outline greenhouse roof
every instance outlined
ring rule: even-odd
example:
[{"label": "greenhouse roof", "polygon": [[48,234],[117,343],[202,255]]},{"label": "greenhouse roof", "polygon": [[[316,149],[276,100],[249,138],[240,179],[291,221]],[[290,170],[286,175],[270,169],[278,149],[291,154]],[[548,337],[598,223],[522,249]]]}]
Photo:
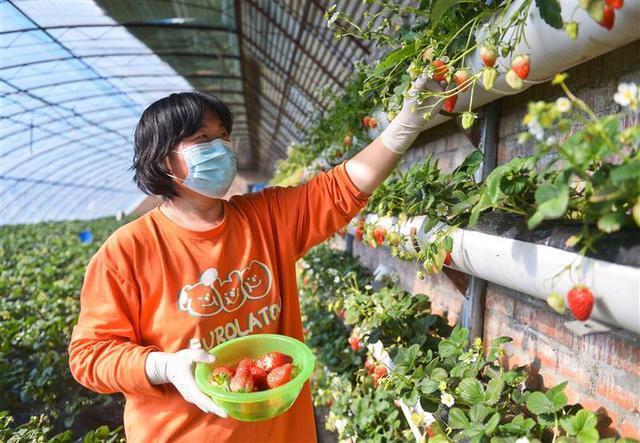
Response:
[{"label": "greenhouse roof", "polygon": [[[319,87],[342,88],[353,68],[353,61],[369,54],[369,47],[356,39],[334,40],[322,17],[329,3],[325,1],[215,0],[57,0],[4,0],[0,1],[2,50],[0,81],[2,92],[1,206],[3,224],[65,219],[89,219],[129,210],[143,198],[132,181],[132,133],[142,111],[154,101],[176,91],[197,90],[216,95],[230,107],[235,117],[232,138],[239,151],[239,170],[270,173],[277,159],[284,158],[289,142],[302,140],[306,126],[329,105],[330,97],[315,93]],[[362,2],[350,2],[351,16],[358,17]]]}]

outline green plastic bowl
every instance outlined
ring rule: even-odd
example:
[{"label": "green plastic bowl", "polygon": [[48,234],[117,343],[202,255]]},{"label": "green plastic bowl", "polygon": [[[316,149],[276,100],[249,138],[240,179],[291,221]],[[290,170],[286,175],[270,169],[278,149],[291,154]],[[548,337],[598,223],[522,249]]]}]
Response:
[{"label": "green plastic bowl", "polygon": [[[256,334],[230,340],[215,347],[208,352],[216,357],[216,362],[211,365],[200,363],[196,364],[195,375],[197,385],[206,394],[231,417],[243,421],[256,421],[270,419],[283,413],[291,407],[297,398],[304,384],[308,379],[314,368],[315,359],[310,349],[303,343],[293,338],[275,334]],[[300,369],[297,375],[289,382],[282,386],[269,390],[250,393],[237,393],[224,390],[212,385],[208,382],[211,372],[215,367],[225,365],[232,366],[238,363],[243,358],[256,358],[266,353],[275,351],[284,353],[293,357],[293,364]]]}]

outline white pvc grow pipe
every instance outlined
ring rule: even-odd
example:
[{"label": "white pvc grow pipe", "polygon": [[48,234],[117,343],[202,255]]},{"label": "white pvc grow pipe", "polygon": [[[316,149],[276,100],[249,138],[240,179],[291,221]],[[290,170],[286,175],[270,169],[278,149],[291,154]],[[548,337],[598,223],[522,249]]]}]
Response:
[{"label": "white pvc grow pipe", "polygon": [[[454,242],[452,257],[453,262],[461,271],[544,300],[554,291],[564,295],[567,306],[566,292],[579,282],[589,287],[594,294],[595,302],[591,317],[636,333],[640,335],[640,269],[591,258],[583,257],[571,252],[552,247],[466,230],[456,230],[452,235]],[[568,266],[574,264],[569,271],[564,269]]]},{"label": "white pvc grow pipe", "polygon": [[[485,104],[504,96],[517,94],[536,84],[549,81],[557,74],[624,45],[640,39],[640,1],[636,0],[627,1],[621,9],[615,11],[615,25],[610,31],[596,23],[579,4],[578,0],[564,0],[560,3],[563,21],[576,20],[579,24],[579,34],[576,40],[570,39],[564,30],[553,28],[543,21],[535,4],[531,6],[527,22],[524,29],[524,38],[512,54],[524,53],[530,55],[531,69],[522,89],[513,89],[505,82],[505,75],[510,66],[510,58],[498,57],[495,67],[501,67],[500,74],[492,91],[485,91],[480,79],[474,90],[473,108],[477,108]],[[465,60],[465,66],[471,68],[474,73],[483,69],[478,50],[474,50]],[[378,128],[369,131],[369,135],[373,138],[377,137],[389,122],[384,113],[378,110],[374,113],[378,121]],[[469,109],[470,87],[466,92],[460,94],[453,112],[461,112]],[[437,126],[451,118],[438,114],[431,119],[425,130]],[[506,17],[522,4],[521,0],[515,2]],[[481,44],[482,38],[478,37]]]},{"label": "white pvc grow pipe", "polygon": [[[640,334],[640,268],[616,264],[602,260],[579,256],[575,253],[548,246],[516,240],[464,229],[456,229],[450,234],[453,239],[452,268],[543,300],[553,291],[563,294],[567,305],[566,294],[569,289],[580,282],[591,288],[595,298],[595,303],[591,317],[597,320]],[[425,217],[412,217],[404,224],[395,228],[404,235],[410,236],[413,228],[420,243],[430,241],[435,230],[447,226],[442,224],[427,233],[423,232]],[[366,221],[387,227],[392,220],[369,215]],[[407,250],[413,250],[413,241],[408,239],[402,247]],[[570,270],[563,271],[568,265],[573,265]]]}]

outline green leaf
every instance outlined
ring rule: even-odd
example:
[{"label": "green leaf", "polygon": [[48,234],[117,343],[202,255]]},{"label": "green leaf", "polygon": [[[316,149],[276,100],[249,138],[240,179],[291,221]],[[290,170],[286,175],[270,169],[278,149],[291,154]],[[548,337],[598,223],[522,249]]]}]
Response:
[{"label": "green leaf", "polygon": [[528,223],[529,229],[532,229],[544,219],[549,219],[558,218],[565,214],[569,201],[569,187],[563,184],[558,185],[545,183],[536,190],[535,198],[538,205],[536,213],[529,219]]},{"label": "green leaf", "polygon": [[597,225],[600,230],[606,233],[612,233],[618,231],[621,227],[624,222],[625,214],[621,212],[615,212],[613,213],[608,213],[602,216],[598,220]]},{"label": "green leaf", "polygon": [[471,407],[469,411],[469,418],[472,423],[483,423],[486,416],[493,410],[481,404],[476,404]]},{"label": "green leaf", "polygon": [[458,350],[458,346],[450,340],[444,339],[439,342],[438,346],[438,350],[441,357],[446,358],[452,356],[456,354]]},{"label": "green leaf", "polygon": [[439,382],[428,378],[424,378],[419,384],[419,387],[421,391],[424,395],[428,395],[433,393],[438,390]]},{"label": "green leaf", "polygon": [[505,174],[511,171],[514,167],[514,163],[512,162],[503,165],[498,167],[493,170],[487,177],[485,181],[486,194],[492,204],[498,203],[498,200],[502,193],[500,188],[500,184],[502,179]]},{"label": "green leaf", "polygon": [[627,180],[636,179],[640,178],[640,161],[636,160],[616,166],[611,169],[610,176],[611,180],[615,183],[619,183],[623,182]]},{"label": "green leaf", "polygon": [[484,401],[484,391],[481,383],[475,378],[469,377],[461,381],[459,385],[460,394],[464,400],[472,404],[476,404]]},{"label": "green leaf", "polygon": [[597,443],[599,440],[599,435],[598,431],[594,428],[589,429],[585,430],[579,432],[576,437],[577,437],[577,441],[581,443]]},{"label": "green leaf", "polygon": [[566,394],[563,392],[557,392],[553,394],[546,393],[547,396],[553,404],[554,412],[556,412],[563,408],[567,405],[568,400]]},{"label": "green leaf", "polygon": [[456,5],[460,3],[470,3],[475,0],[436,0],[432,7],[430,16],[431,20],[431,27],[435,28],[442,18],[446,12]]},{"label": "green leaf", "polygon": [[500,336],[495,338],[491,341],[491,347],[497,347],[503,344],[509,343],[510,342],[514,340],[510,337],[504,336]]},{"label": "green leaf", "polygon": [[596,414],[586,409],[581,409],[583,410],[578,411],[572,421],[573,421],[576,432],[585,431],[596,428],[598,422]]},{"label": "green leaf", "polygon": [[415,48],[413,44],[407,44],[407,45],[392,52],[388,54],[386,58],[377,65],[373,72],[374,75],[380,74],[388,68],[396,65],[406,58],[414,54]]},{"label": "green leaf", "polygon": [[485,431],[484,425],[480,424],[474,424],[465,429],[463,434],[471,439],[471,443],[479,443],[484,435]]},{"label": "green leaf", "polygon": [[349,325],[355,324],[359,322],[359,314],[357,310],[353,309],[347,309],[345,313],[345,323]]},{"label": "green leaf", "polygon": [[550,413],[554,412],[554,406],[550,399],[542,392],[532,392],[528,397],[526,403],[528,409],[533,413],[537,415],[543,414]]},{"label": "green leaf", "polygon": [[530,430],[535,426],[535,421],[530,418],[525,419],[523,415],[519,415],[514,417],[511,423],[506,423],[500,426],[500,430],[507,433],[507,434],[520,436],[528,434]]},{"label": "green leaf", "polygon": [[500,378],[495,378],[490,380],[487,386],[486,395],[486,403],[490,405],[496,404],[499,400],[501,395],[504,388],[504,381]]},{"label": "green leaf", "polygon": [[557,29],[561,29],[564,25],[561,15],[561,10],[560,5],[557,0],[536,0],[536,4],[544,21],[551,26]]},{"label": "green leaf", "polygon": [[485,433],[491,435],[496,429],[500,421],[500,414],[496,412],[492,416],[489,420],[485,425]]},{"label": "green leaf", "polygon": [[449,411],[449,426],[453,429],[463,429],[467,428],[470,424],[464,412],[460,408],[454,407]]},{"label": "green leaf", "polygon": [[448,379],[449,378],[446,369],[439,367],[436,368],[435,367],[431,373],[431,378],[436,381],[443,381]]},{"label": "green leaf", "polygon": [[445,250],[450,251],[452,250],[453,246],[453,240],[450,236],[446,236],[444,239],[443,243]]},{"label": "green leaf", "polygon": [[501,179],[500,187],[505,195],[515,195],[519,194],[524,191],[528,182],[528,178],[523,176],[517,175],[506,175]]}]

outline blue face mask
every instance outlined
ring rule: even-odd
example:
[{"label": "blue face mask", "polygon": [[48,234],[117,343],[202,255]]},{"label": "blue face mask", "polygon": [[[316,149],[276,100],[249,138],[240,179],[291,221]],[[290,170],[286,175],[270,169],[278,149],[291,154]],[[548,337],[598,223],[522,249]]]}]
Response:
[{"label": "blue face mask", "polygon": [[182,181],[185,186],[200,194],[215,198],[222,198],[227,192],[236,174],[237,163],[236,154],[232,150],[229,142],[219,139],[215,139],[210,142],[193,145],[181,151],[173,151],[182,154],[188,167],[188,176],[183,180],[169,174],[173,178]]}]

